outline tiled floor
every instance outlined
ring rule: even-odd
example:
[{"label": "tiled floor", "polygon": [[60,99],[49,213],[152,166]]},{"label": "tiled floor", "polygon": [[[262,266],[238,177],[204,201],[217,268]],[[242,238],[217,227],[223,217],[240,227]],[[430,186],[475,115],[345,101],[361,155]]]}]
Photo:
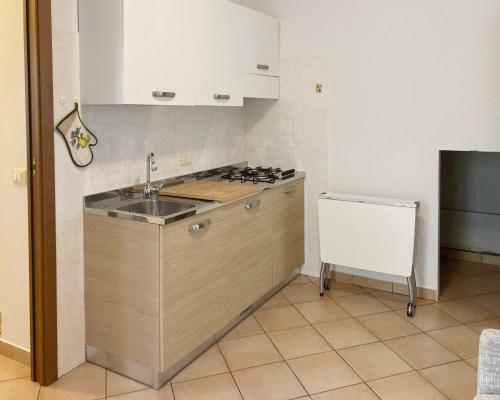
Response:
[{"label": "tiled floor", "polygon": [[407,318],[405,312],[408,297],[336,282],[324,298],[318,296],[317,279],[300,276],[174,378],[161,391],[156,391],[116,374],[93,365],[85,364],[66,375],[50,387],[40,388],[28,380],[29,370],[17,363],[0,358],[0,400],[91,400],[108,398],[118,400],[283,400],[292,399],[337,400],[424,400],[428,399],[471,400],[475,394],[479,332],[486,327],[500,328],[500,272],[486,265],[452,260],[443,264],[442,289],[443,300],[439,304],[426,300],[420,300],[414,318]]}]

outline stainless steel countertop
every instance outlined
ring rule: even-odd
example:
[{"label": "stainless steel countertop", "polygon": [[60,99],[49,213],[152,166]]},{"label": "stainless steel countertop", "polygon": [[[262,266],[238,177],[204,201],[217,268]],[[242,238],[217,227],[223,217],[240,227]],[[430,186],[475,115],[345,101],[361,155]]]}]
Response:
[{"label": "stainless steel countertop", "polygon": [[[231,203],[221,203],[214,201],[208,202],[195,200],[190,202],[197,203],[195,207],[169,215],[165,217],[152,216],[124,211],[119,211],[118,209],[138,202],[143,199],[143,193],[136,190],[137,187],[146,184],[143,183],[132,186],[91,195],[84,196],[84,212],[117,218],[161,225],[166,225],[189,217],[207,212]],[[266,183],[258,183],[256,184],[249,182],[242,183],[238,181],[230,182],[220,178],[220,175],[202,179],[201,181],[211,181],[224,182],[239,185],[254,185],[258,186],[261,192],[275,188],[306,177],[306,173],[296,171],[294,177],[284,180],[278,180],[274,184]],[[182,176],[157,180],[154,184],[164,181],[166,187],[195,181],[199,181],[193,173]],[[225,166],[241,168],[248,166],[247,162]],[[176,198],[176,201],[186,201],[182,199]],[[161,196],[161,198],[170,198],[167,196]],[[242,199],[238,199],[234,201],[239,201]]]}]

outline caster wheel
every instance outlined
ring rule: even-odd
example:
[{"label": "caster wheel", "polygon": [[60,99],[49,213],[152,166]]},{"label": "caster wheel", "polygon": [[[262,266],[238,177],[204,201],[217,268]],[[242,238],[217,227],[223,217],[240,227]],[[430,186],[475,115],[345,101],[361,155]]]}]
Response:
[{"label": "caster wheel", "polygon": [[324,295],[324,293],[320,293],[320,296],[323,297]]},{"label": "caster wheel", "polygon": [[324,285],[324,289],[329,290],[331,289],[331,279],[329,278],[325,280]]},{"label": "caster wheel", "polygon": [[408,317],[412,317],[414,316],[415,308],[416,306],[414,304],[410,303],[408,303],[407,308],[407,315]]}]

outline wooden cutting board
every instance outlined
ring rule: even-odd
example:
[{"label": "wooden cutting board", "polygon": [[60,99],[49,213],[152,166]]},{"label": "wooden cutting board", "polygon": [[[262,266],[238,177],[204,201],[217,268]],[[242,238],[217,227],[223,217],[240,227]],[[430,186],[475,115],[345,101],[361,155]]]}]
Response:
[{"label": "wooden cutting board", "polygon": [[260,188],[256,185],[234,184],[219,182],[201,182],[197,181],[177,185],[161,189],[159,194],[161,195],[197,199],[201,200],[216,201],[223,203],[230,202],[259,192]]}]

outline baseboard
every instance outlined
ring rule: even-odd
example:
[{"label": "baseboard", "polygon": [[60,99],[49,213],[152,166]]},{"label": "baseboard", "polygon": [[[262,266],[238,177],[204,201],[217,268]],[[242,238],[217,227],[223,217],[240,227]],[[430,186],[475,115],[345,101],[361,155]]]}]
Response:
[{"label": "baseboard", "polygon": [[31,364],[31,356],[30,352],[26,350],[4,341],[0,339],[0,355],[7,357],[25,365],[30,366]]},{"label": "baseboard", "polygon": [[[408,293],[408,289],[407,285],[400,283],[354,275],[343,272],[335,271],[331,271],[331,278],[333,281],[352,284],[379,291],[383,291],[391,293],[407,295]],[[417,287],[417,297],[434,301],[437,299],[437,290],[420,287]],[[313,271],[303,268],[301,272],[302,274],[315,277],[319,277],[319,272]]]},{"label": "baseboard", "polygon": [[500,270],[500,256],[493,254],[461,250],[449,248],[441,248],[440,251],[441,257],[454,260],[475,262],[494,266],[499,267],[498,270]]}]

